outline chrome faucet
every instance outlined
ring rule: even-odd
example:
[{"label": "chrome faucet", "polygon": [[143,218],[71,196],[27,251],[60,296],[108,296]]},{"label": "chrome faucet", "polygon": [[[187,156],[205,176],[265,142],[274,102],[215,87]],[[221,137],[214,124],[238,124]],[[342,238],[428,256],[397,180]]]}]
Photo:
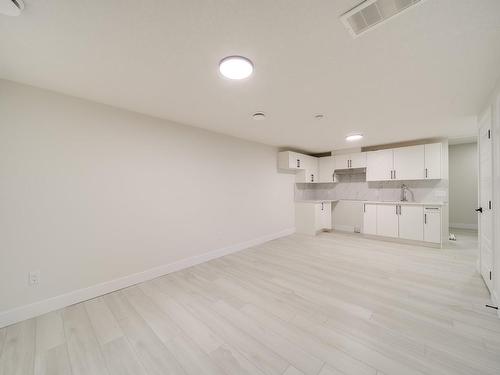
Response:
[{"label": "chrome faucet", "polygon": [[408,186],[404,184],[402,184],[401,189],[401,201],[404,202],[408,201],[408,195],[407,197],[408,190]]}]

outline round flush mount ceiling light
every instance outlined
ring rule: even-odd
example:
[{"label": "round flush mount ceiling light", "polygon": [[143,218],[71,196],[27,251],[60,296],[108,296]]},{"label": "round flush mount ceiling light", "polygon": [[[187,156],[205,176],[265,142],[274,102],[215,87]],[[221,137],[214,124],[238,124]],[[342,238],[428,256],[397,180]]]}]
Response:
[{"label": "round flush mount ceiling light", "polygon": [[221,74],[225,77],[229,79],[235,80],[239,80],[244,79],[248,77],[253,73],[254,67],[252,62],[247,58],[240,56],[228,56],[221,60],[219,64],[219,70]]},{"label": "round flush mount ceiling light", "polygon": [[325,118],[326,117],[322,114],[317,114],[313,117],[317,120],[321,120]]},{"label": "round flush mount ceiling light", "polygon": [[351,134],[345,137],[346,141],[355,141],[359,140],[363,138],[363,135],[359,133],[353,133],[355,134]]},{"label": "round flush mount ceiling light", "polygon": [[267,117],[266,116],[264,112],[257,112],[252,115],[252,117],[253,119],[259,121],[263,120]]}]

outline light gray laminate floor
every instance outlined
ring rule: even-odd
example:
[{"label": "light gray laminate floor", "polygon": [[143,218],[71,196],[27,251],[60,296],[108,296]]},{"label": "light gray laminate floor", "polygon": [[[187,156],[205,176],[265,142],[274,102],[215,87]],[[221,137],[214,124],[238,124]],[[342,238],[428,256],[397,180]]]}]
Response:
[{"label": "light gray laminate floor", "polygon": [[475,268],[477,251],[473,233],[457,230],[458,241],[441,250],[378,241],[347,234],[325,233],[314,238],[298,235],[287,237],[54,312],[0,330],[0,375],[41,374],[72,374],[77,375],[122,374],[284,374],[288,375],[377,374],[448,374],[453,375],[500,374],[500,319],[483,305],[489,301],[487,291]]}]

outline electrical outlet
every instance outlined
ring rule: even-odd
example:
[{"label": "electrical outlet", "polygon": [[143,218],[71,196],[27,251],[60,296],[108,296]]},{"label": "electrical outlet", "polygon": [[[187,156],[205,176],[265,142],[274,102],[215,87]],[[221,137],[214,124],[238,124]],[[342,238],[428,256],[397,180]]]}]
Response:
[{"label": "electrical outlet", "polygon": [[35,286],[39,284],[40,278],[40,270],[37,270],[29,272],[28,277],[28,284],[31,286]]}]

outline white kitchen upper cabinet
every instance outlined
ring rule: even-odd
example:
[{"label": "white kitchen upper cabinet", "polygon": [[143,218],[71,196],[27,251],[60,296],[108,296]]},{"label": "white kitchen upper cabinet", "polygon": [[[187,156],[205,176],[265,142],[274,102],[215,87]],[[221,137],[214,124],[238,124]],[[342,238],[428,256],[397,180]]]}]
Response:
[{"label": "white kitchen upper cabinet", "polygon": [[307,155],[302,155],[301,164],[304,168],[298,171],[296,177],[296,183],[315,183],[319,182],[319,165],[318,158]]},{"label": "white kitchen upper cabinet", "polygon": [[354,153],[350,154],[350,168],[366,168],[367,163],[367,159],[366,152],[361,152],[357,153]]},{"label": "white kitchen upper cabinet", "polygon": [[318,170],[306,169],[304,170],[300,170],[297,172],[295,182],[298,183],[317,183],[318,181]]},{"label": "white kitchen upper cabinet", "polygon": [[440,207],[424,207],[424,241],[429,242],[440,244],[441,242],[441,234],[442,232]]},{"label": "white kitchen upper cabinet", "polygon": [[365,203],[363,207],[363,234],[377,235],[377,204]]},{"label": "white kitchen upper cabinet", "polygon": [[350,155],[348,154],[341,154],[339,155],[335,155],[335,169],[348,169],[350,164]]},{"label": "white kitchen upper cabinet", "polygon": [[323,183],[334,182],[335,160],[336,159],[332,156],[328,156],[330,157],[323,157],[319,158],[319,182]]},{"label": "white kitchen upper cabinet", "polygon": [[377,219],[376,223],[377,229],[377,235],[389,237],[399,237],[399,223],[398,216],[397,205],[387,204],[378,204],[376,211]]},{"label": "white kitchen upper cabinet", "polygon": [[358,152],[360,153],[343,154],[335,155],[335,169],[343,169],[362,168],[366,168],[366,152]]},{"label": "white kitchen upper cabinet", "polygon": [[387,149],[385,150],[372,151],[366,153],[367,160],[366,173],[366,181],[383,181],[392,180],[394,164],[393,163],[393,149]]},{"label": "white kitchen upper cabinet", "polygon": [[441,164],[442,166],[442,155],[441,151],[442,145],[441,143],[436,143],[432,144],[425,144],[425,179],[441,179],[442,177]]},{"label": "white kitchen upper cabinet", "polygon": [[305,169],[305,165],[304,163],[306,155],[291,151],[282,151],[284,152],[279,152],[278,157],[278,165],[280,169]]},{"label": "white kitchen upper cabinet", "polygon": [[425,170],[424,145],[415,145],[417,146],[402,147],[393,149],[394,165],[393,179],[398,180],[420,180],[425,178]]},{"label": "white kitchen upper cabinet", "polygon": [[424,238],[424,211],[423,206],[417,205],[399,205],[399,237],[405,239],[415,240],[422,241]]}]

